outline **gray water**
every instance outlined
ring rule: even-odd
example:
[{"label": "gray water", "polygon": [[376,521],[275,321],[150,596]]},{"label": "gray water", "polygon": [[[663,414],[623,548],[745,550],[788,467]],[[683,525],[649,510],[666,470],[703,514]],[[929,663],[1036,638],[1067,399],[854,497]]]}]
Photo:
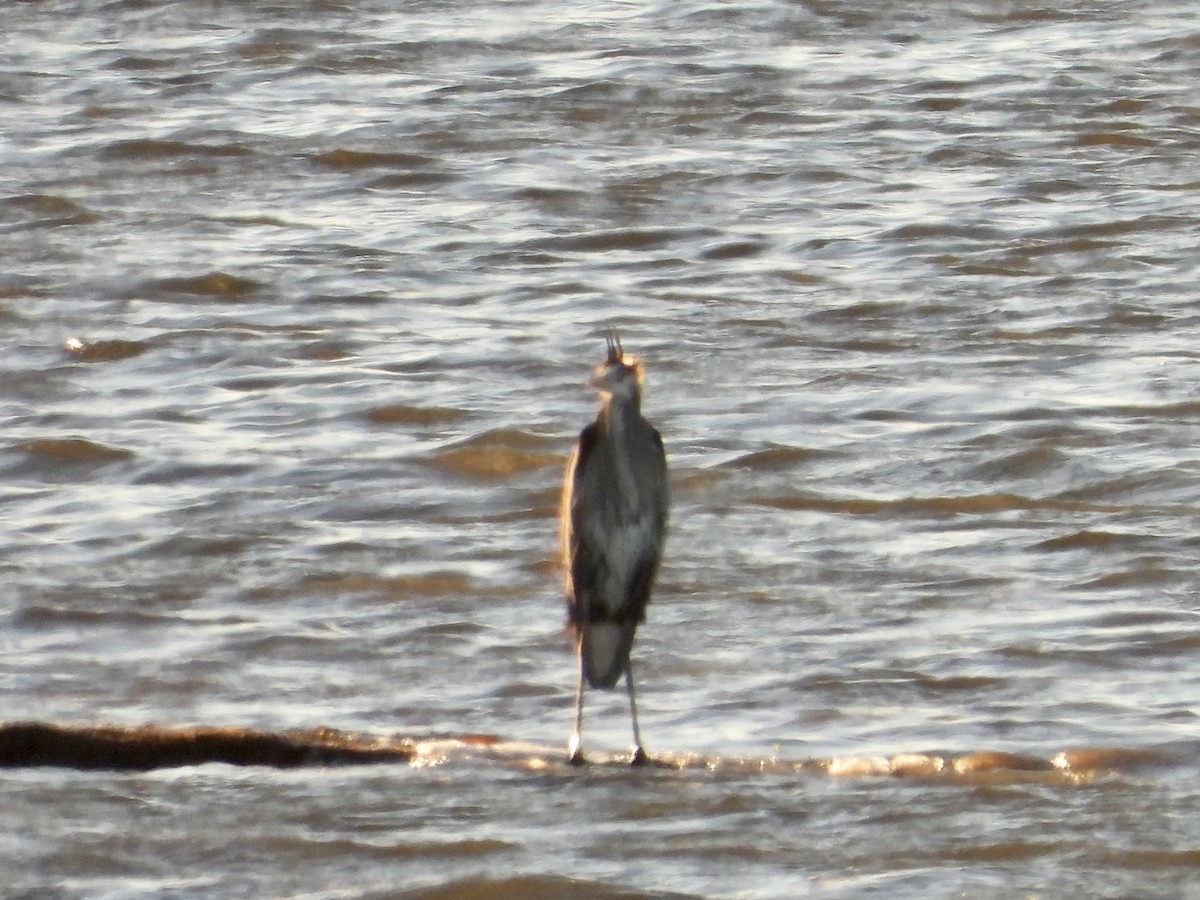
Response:
[{"label": "gray water", "polygon": [[[20,767],[2,774],[1,893],[17,897],[1187,897],[1200,891],[1198,794],[1200,415],[1196,246],[1200,243],[1200,29],[1190,2],[673,3],[89,2],[48,1],[0,6],[0,539],[0,721],[343,730],[392,741],[448,740],[412,763],[282,770],[206,765],[139,773]],[[651,756],[698,765],[565,767],[574,675],[556,564],[555,514],[563,463],[596,405],[584,383],[611,326],[648,365],[645,413],[664,435],[673,477],[673,525],[657,592],[635,648],[642,729]],[[1048,766],[976,777],[889,777],[903,755],[948,761],[989,750]],[[630,741],[623,696],[590,695],[584,738],[600,764]],[[1161,764],[1053,767],[1060,752],[1109,750]],[[518,746],[512,753],[468,752],[473,734]]]}]

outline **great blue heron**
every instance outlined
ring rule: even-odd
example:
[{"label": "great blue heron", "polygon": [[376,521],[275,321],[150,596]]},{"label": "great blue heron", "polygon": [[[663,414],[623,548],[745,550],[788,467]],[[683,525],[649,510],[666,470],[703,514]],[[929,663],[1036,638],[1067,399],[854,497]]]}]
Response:
[{"label": "great blue heron", "polygon": [[638,727],[630,655],[637,627],[643,620],[661,557],[668,517],[669,495],[665,453],[659,433],[641,416],[640,407],[644,371],[641,359],[624,354],[619,339],[612,333],[607,337],[608,355],[587,383],[601,395],[602,407],[595,421],[584,428],[567,468],[562,498],[561,533],[569,620],[578,659],[575,726],[568,745],[569,760],[577,765],[583,761],[581,740],[584,687],[612,689],[624,672],[633,730],[633,764],[646,762]]}]

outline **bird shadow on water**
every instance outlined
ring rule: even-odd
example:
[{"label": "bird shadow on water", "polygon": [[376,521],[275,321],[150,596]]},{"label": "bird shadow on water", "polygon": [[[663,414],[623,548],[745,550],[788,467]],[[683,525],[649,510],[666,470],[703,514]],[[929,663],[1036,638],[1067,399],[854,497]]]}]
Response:
[{"label": "bird shadow on water", "polygon": [[798,776],[848,778],[886,777],[930,780],[971,785],[1006,783],[1085,784],[1138,771],[1184,766],[1195,753],[1133,747],[1087,747],[1064,749],[1050,757],[984,750],[955,754],[925,753],[797,759],[667,751],[650,754],[641,764],[631,767],[631,753],[607,754],[589,752],[583,765],[570,763],[563,748],[484,735],[414,737],[366,735],[321,727],[297,731],[272,732],[230,727],[200,727],[69,725],[39,722],[0,723],[0,768],[56,767],[98,771],[142,771],[210,763],[287,768],[402,763],[414,768],[485,765],[542,773],[616,770],[715,774],[729,777]]}]

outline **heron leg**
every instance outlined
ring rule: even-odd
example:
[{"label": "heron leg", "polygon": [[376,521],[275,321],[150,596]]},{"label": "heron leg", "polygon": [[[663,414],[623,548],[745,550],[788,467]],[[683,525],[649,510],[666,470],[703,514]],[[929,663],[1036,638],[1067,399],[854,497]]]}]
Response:
[{"label": "heron leg", "polygon": [[643,748],[638,724],[633,676],[631,662],[627,662],[625,670],[626,683],[630,706],[634,744],[631,765],[642,765],[649,761]]},{"label": "heron leg", "polygon": [[570,737],[568,747],[568,762],[572,765],[582,765],[584,761],[582,750],[582,726],[583,712],[584,678],[582,651],[582,641],[577,644],[578,674],[576,692],[576,707],[574,728]]}]

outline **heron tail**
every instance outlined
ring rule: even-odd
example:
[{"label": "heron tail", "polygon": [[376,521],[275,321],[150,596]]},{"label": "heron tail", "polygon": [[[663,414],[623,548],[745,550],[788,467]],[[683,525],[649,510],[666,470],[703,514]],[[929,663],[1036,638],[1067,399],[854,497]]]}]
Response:
[{"label": "heron tail", "polygon": [[605,689],[613,688],[622,675],[629,660],[636,627],[634,623],[594,622],[586,624],[582,629],[581,646],[583,672],[590,687]]}]

